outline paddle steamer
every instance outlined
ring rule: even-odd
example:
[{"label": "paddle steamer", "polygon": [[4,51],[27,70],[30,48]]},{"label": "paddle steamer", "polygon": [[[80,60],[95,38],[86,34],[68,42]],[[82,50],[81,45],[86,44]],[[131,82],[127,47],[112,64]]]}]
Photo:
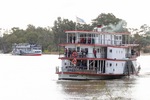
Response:
[{"label": "paddle steamer", "polygon": [[42,47],[39,45],[26,43],[22,43],[16,44],[17,43],[13,44],[12,49],[13,47],[12,54],[13,55],[18,55],[31,56],[41,56],[42,54]]},{"label": "paddle steamer", "polygon": [[133,75],[137,75],[139,71],[140,67],[136,60],[138,60],[136,58],[140,55],[139,53],[138,44],[131,44],[130,41],[130,35],[132,35],[128,32],[122,33],[114,32],[110,32],[104,31],[102,27],[98,27],[91,31],[66,31],[66,43],[59,44],[60,47],[64,48],[64,54],[60,53],[59,57],[62,61],[62,62],[61,66],[57,67],[56,68],[56,74],[58,74],[58,79],[67,79],[67,80],[71,79],[75,80],[75,79],[79,80],[104,79],[110,79],[121,78],[125,76]]}]

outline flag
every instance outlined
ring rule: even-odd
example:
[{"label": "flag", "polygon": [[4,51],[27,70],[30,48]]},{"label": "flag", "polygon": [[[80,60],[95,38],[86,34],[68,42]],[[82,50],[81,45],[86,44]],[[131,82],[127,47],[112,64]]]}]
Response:
[{"label": "flag", "polygon": [[78,23],[85,24],[85,21],[82,19],[78,17],[76,17],[77,24]]}]

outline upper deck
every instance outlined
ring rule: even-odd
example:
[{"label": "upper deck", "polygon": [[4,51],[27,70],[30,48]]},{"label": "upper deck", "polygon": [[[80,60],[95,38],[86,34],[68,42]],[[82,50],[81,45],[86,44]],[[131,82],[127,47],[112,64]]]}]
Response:
[{"label": "upper deck", "polygon": [[60,46],[64,46],[72,44],[79,45],[77,44],[88,46],[100,46],[104,47],[108,46],[112,47],[116,46],[114,47],[124,47],[122,48],[127,47],[138,46],[138,44],[131,44],[130,41],[130,33],[128,32],[121,33],[113,32],[106,32],[90,31],[65,31],[66,35],[66,42],[61,44],[60,45]]},{"label": "upper deck", "polygon": [[42,48],[42,46],[41,45],[33,44],[26,43],[22,43],[16,44],[16,43],[12,45],[12,48],[15,49],[30,49],[41,50]]},{"label": "upper deck", "polygon": [[72,52],[77,52],[78,58],[79,59],[84,60],[80,58],[86,55],[85,59],[91,59],[95,58],[102,59],[102,58],[109,59],[113,59],[118,60],[122,59],[122,60],[126,59],[130,59],[136,57],[134,56],[138,54],[137,51],[137,46],[139,46],[139,44],[131,44],[130,41],[130,33],[128,32],[121,33],[115,32],[97,31],[66,31],[66,42],[58,45],[63,47],[65,53],[63,54],[66,54],[65,57],[60,57],[60,59],[70,59],[68,58],[72,56],[70,55],[74,53]]}]

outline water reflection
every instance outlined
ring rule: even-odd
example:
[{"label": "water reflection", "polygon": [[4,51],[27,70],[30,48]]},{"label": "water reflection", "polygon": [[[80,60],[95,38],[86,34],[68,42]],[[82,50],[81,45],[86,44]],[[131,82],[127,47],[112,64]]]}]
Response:
[{"label": "water reflection", "polygon": [[150,94],[149,90],[150,86],[150,65],[148,60],[150,57],[150,56],[142,56],[138,58],[139,63],[141,64],[141,68],[142,68],[140,73],[138,76],[130,77],[132,76],[123,79],[109,80],[101,80],[83,81],[69,81],[63,80],[65,81],[59,80],[55,83],[61,87],[60,93],[61,91],[61,95],[66,96],[62,99],[69,100],[150,100]]},{"label": "water reflection", "polygon": [[74,100],[91,100],[111,100],[109,99],[114,100],[123,99],[128,100],[132,99],[132,88],[136,83],[136,78],[125,78],[121,80],[102,80],[84,81],[65,81],[57,81],[57,84],[60,85],[61,85],[63,94],[67,96],[65,97],[69,100],[71,99]]},{"label": "water reflection", "polygon": [[56,73],[55,75],[55,67],[61,65],[61,61],[58,59],[58,55],[43,55],[39,57],[19,56],[4,55],[0,55],[1,62],[0,71],[0,100],[150,100],[150,94],[149,90],[150,86],[150,64],[149,62],[150,56],[142,56],[138,58],[138,60],[141,65],[141,71],[139,75],[139,76],[113,80],[102,80],[82,81],[60,80],[58,80],[58,77]]}]

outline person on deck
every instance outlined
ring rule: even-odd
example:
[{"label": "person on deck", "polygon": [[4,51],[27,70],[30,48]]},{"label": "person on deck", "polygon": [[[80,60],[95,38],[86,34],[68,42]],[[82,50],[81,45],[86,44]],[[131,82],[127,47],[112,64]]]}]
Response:
[{"label": "person on deck", "polygon": [[75,43],[76,39],[75,34],[73,37],[73,43]]},{"label": "person on deck", "polygon": [[83,59],[84,55],[84,50],[82,48],[81,52],[81,56]]},{"label": "person on deck", "polygon": [[96,55],[96,49],[94,49],[93,52],[95,58],[97,58]]},{"label": "person on deck", "polygon": [[68,57],[71,57],[71,50],[69,49],[68,53]]},{"label": "person on deck", "polygon": [[66,47],[65,50],[65,57],[68,57],[68,51]]},{"label": "person on deck", "polygon": [[70,35],[69,40],[70,38],[70,43],[72,43],[72,35]]},{"label": "person on deck", "polygon": [[84,43],[84,39],[85,38],[81,37],[81,41],[79,42]]},{"label": "person on deck", "polygon": [[88,40],[88,44],[91,44],[91,38],[89,36]]},{"label": "person on deck", "polygon": [[88,53],[88,49],[85,49],[85,54],[87,58]]}]

